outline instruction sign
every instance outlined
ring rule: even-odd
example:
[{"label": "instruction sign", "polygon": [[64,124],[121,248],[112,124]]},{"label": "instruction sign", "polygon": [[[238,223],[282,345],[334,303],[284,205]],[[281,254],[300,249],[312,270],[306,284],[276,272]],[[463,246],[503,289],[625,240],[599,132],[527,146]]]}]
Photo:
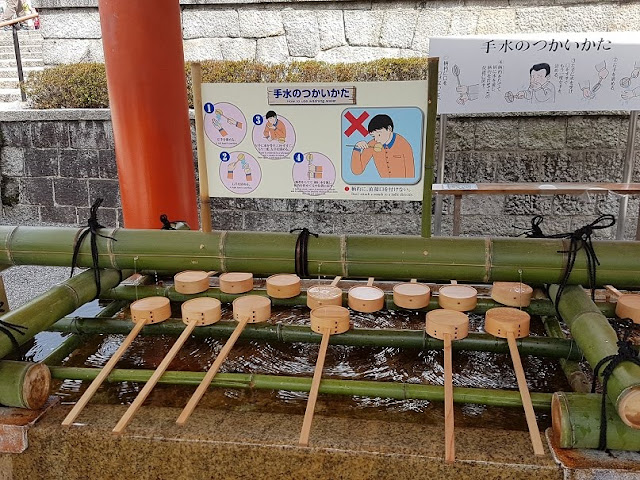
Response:
[{"label": "instruction sign", "polygon": [[640,33],[636,32],[612,33],[561,33],[511,36],[507,35],[487,36],[437,37],[430,39],[430,55],[440,57],[438,113],[449,114],[550,111],[640,110]]},{"label": "instruction sign", "polygon": [[224,197],[281,198],[315,198],[369,200],[383,199],[404,200],[422,200],[427,100],[427,81],[402,82],[249,84],[202,84],[204,127],[211,196]]}]

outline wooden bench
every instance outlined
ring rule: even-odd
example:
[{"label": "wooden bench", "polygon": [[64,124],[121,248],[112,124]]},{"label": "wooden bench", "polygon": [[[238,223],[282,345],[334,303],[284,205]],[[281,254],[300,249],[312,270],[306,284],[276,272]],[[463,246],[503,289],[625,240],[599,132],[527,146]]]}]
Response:
[{"label": "wooden bench", "polygon": [[[468,195],[568,195],[595,194],[606,194],[610,192],[619,194],[640,195],[640,183],[441,183],[433,185],[433,194],[438,195],[454,195],[453,236],[459,236],[461,224],[461,205],[462,197]],[[640,240],[640,221],[636,233],[636,240]]]}]

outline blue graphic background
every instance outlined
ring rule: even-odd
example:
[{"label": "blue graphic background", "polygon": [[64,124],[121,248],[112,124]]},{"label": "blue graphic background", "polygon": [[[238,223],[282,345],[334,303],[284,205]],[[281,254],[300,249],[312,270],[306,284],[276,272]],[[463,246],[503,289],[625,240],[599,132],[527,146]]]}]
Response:
[{"label": "blue graphic background", "polygon": [[[341,118],[341,172],[344,182],[348,184],[361,185],[410,185],[418,183],[422,175],[423,152],[422,148],[424,136],[423,130],[424,122],[423,112],[417,107],[385,107],[381,108],[351,108],[343,110]],[[372,136],[364,136],[357,130],[348,137],[343,133],[352,125],[344,116],[348,111],[357,119],[365,111],[370,115],[362,124],[366,129],[370,121],[376,114],[385,114],[391,117],[394,125],[393,132],[403,136],[411,145],[414,158],[415,174],[414,178],[380,178],[373,159],[369,162],[363,173],[359,175],[353,174],[351,170],[351,157],[353,149],[353,145],[362,140],[367,142],[371,140]]]}]

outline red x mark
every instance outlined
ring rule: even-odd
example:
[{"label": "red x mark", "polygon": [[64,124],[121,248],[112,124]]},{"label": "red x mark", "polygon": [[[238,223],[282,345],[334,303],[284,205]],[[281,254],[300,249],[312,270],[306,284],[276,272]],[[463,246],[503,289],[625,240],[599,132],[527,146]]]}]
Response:
[{"label": "red x mark", "polygon": [[357,130],[365,137],[369,134],[368,130],[363,126],[363,122],[370,116],[366,111],[363,111],[357,119],[351,112],[346,112],[345,117],[351,124],[347,130],[343,133],[348,137],[349,137]]}]

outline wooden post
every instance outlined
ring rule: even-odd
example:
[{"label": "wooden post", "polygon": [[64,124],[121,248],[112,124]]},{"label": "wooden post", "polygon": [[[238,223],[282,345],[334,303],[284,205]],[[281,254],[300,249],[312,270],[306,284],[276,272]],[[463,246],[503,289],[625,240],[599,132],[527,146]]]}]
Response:
[{"label": "wooden post", "polygon": [[206,153],[203,113],[202,86],[202,71],[200,63],[191,63],[191,68],[192,84],[194,103],[194,112],[196,129],[199,185],[200,211],[201,231],[206,232],[211,232],[212,227],[211,222],[211,216],[209,186]]},{"label": "wooden post", "polygon": [[428,59],[428,101],[426,121],[425,152],[424,182],[423,187],[421,236],[427,238],[431,237],[431,220],[432,188],[434,177],[435,153],[436,124],[437,110],[438,84],[438,68],[439,58],[436,57]]}]

